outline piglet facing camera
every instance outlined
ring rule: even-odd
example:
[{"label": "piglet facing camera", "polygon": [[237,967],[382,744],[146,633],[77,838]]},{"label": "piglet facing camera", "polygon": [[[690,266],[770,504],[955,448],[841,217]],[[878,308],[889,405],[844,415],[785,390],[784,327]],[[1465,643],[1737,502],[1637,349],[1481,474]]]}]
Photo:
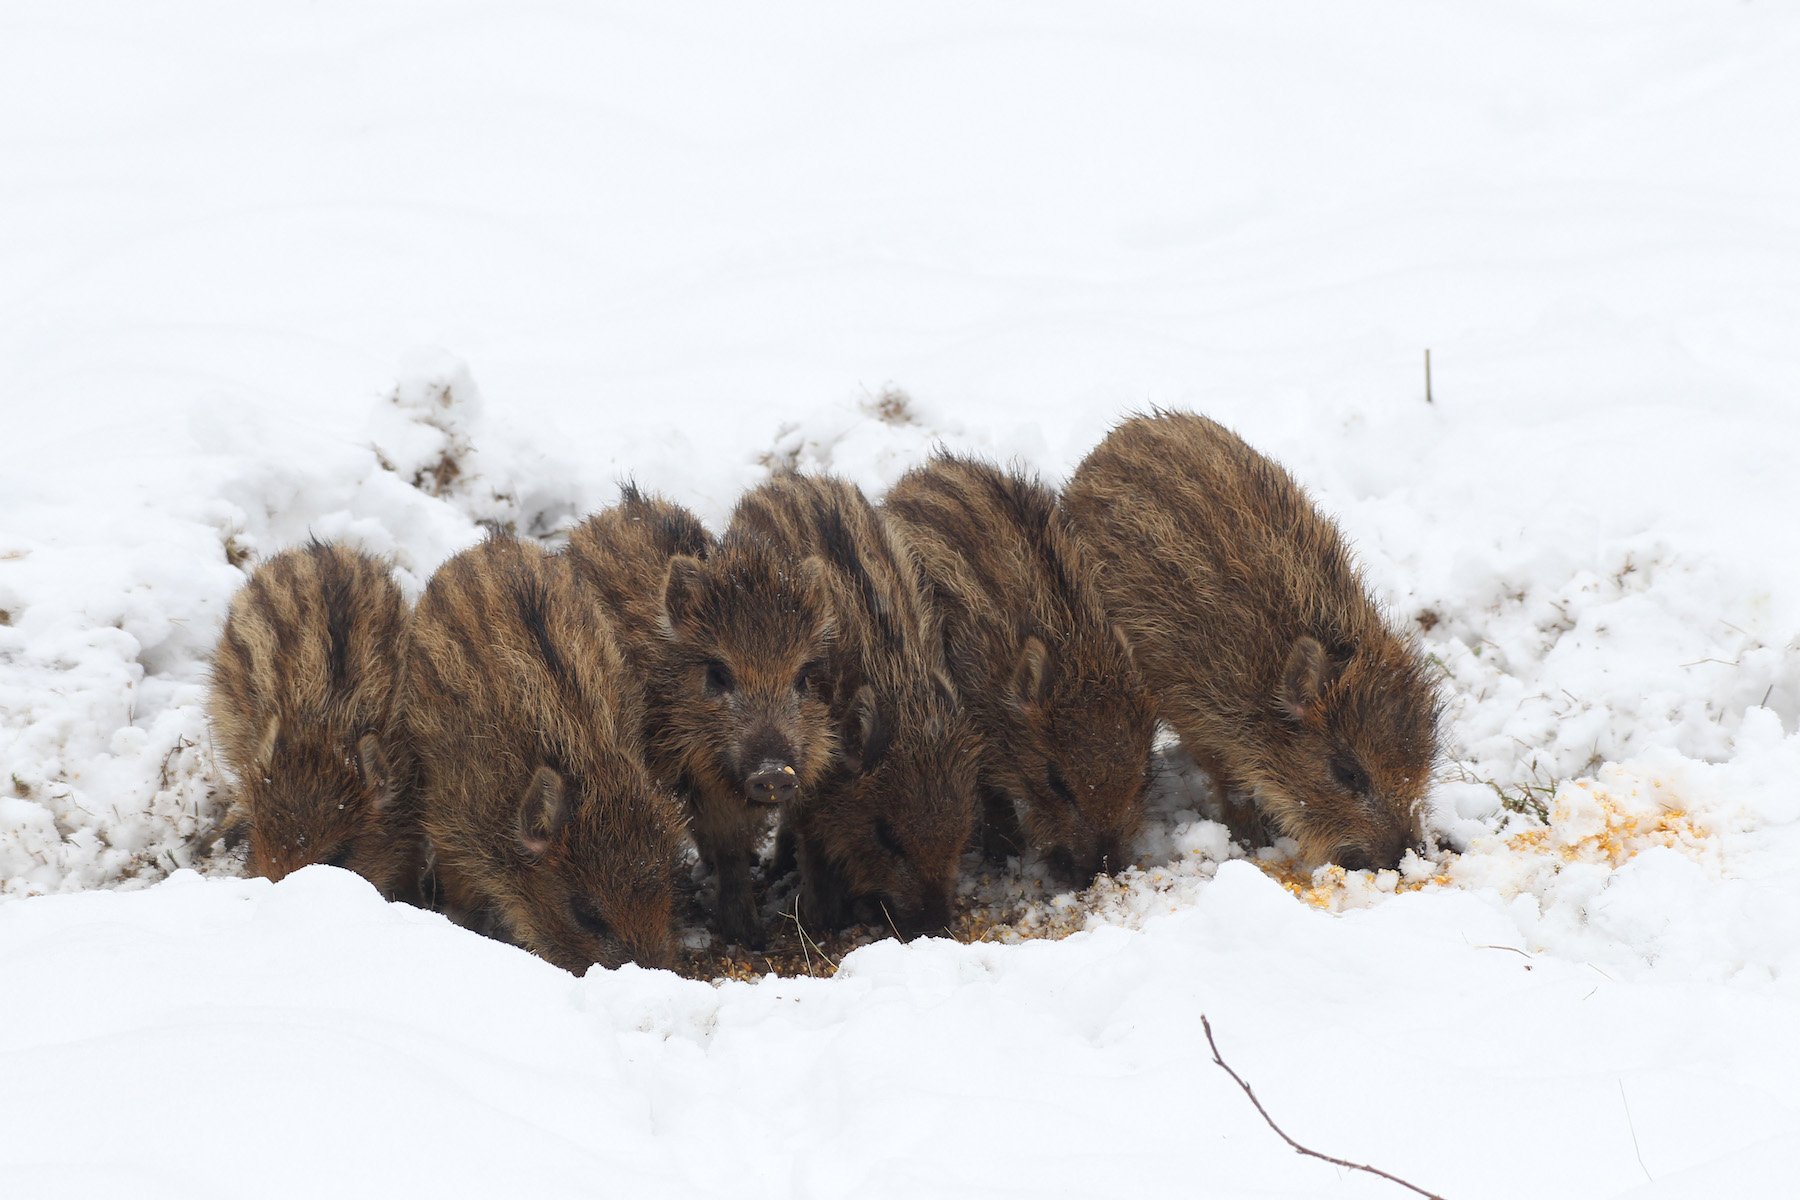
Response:
[{"label": "piglet facing camera", "polygon": [[831,477],[783,475],[751,491],[739,501],[726,537],[761,537],[794,558],[817,559],[835,623],[825,682],[838,746],[837,763],[815,792],[803,793],[783,807],[781,844],[801,871],[800,918],[805,923],[834,928],[862,919],[906,933],[941,929],[949,922],[962,853],[974,823],[979,736],[945,667],[942,638],[919,568],[903,538],[852,484]]},{"label": "piglet facing camera", "polygon": [[572,532],[566,555],[611,618],[626,657],[646,686],[647,750],[656,777],[684,796],[698,849],[719,878],[718,919],[723,938],[754,950],[767,942],[754,901],[750,863],[775,807],[798,804],[832,766],[835,742],[825,684],[833,621],[820,561],[800,557],[756,535],[733,534],[716,544],[687,510],[627,487],[620,505],[591,517]]}]

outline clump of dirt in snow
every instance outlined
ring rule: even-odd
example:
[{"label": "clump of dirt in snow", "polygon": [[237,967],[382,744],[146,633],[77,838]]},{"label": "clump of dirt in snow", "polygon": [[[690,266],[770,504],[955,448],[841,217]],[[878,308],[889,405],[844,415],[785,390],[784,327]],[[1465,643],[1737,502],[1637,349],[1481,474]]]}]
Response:
[{"label": "clump of dirt in snow", "polygon": [[372,447],[378,464],[429,497],[444,501],[481,527],[548,541],[560,534],[579,515],[572,487],[555,481],[572,477],[571,471],[551,463],[524,438],[487,420],[478,388],[467,365],[453,356],[419,353],[374,414],[375,435]]}]

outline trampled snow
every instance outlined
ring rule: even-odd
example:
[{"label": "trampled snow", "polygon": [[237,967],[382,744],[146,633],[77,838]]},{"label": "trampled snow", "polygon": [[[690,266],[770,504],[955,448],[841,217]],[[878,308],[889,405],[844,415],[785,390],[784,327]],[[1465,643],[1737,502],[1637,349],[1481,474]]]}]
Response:
[{"label": "trampled snow", "polygon": [[[0,1192],[10,1197],[379,1193],[714,1196],[1406,1195],[1394,1184],[1292,1154],[1213,1060],[1199,1020],[1290,1136],[1452,1197],[1782,1194],[1800,1129],[1800,367],[1800,17],[1766,3],[1212,6],[425,6],[370,4],[13,4],[0,18],[0,834]],[[1382,874],[1314,873],[1229,843],[1203,776],[1169,746],[1135,867],[1080,894],[1056,894],[1033,862],[969,877],[970,941],[877,942],[849,953],[834,977],[708,982],[630,968],[577,978],[324,868],[250,881],[212,836],[229,792],[204,724],[205,665],[231,596],[254,561],[313,533],[392,557],[409,592],[495,523],[549,539],[632,477],[721,524],[739,491],[784,466],[841,471],[877,495],[940,442],[1064,477],[1119,416],[1156,405],[1208,411],[1289,466],[1353,538],[1372,586],[1445,671],[1448,755],[1435,797],[1440,853]]]}]

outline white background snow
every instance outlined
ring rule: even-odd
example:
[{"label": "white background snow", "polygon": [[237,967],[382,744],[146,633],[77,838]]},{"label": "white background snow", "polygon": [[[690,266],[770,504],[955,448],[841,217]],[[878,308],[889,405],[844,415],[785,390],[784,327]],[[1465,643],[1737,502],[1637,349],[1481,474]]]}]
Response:
[{"label": "white background snow", "polygon": [[[84,1196],[1403,1196],[1396,1186],[1290,1153],[1210,1058],[1199,1019],[1293,1137],[1456,1198],[1779,1195],[1800,1183],[1800,188],[1800,11],[1763,0],[1432,3],[742,5],[14,2],[0,8],[0,923],[0,1194],[25,1199]],[[1447,671],[1449,758],[1437,796],[1443,882],[1327,878],[1327,912],[1230,854],[1177,761],[1136,871],[1058,942],[878,944],[850,954],[837,978],[712,984],[631,968],[576,978],[319,867],[278,884],[238,879],[205,846],[226,787],[202,719],[206,660],[244,563],[314,533],[392,556],[410,589],[495,520],[543,534],[610,499],[628,474],[720,523],[740,490],[783,462],[844,472],[877,494],[939,441],[1063,477],[1121,414],[1155,405],[1205,410],[1290,466],[1355,539],[1372,585]],[[1557,824],[1536,844],[1500,798],[1543,800]],[[465,469],[439,496],[411,482],[449,448]],[[878,415],[890,388],[911,398],[897,424]]]}]

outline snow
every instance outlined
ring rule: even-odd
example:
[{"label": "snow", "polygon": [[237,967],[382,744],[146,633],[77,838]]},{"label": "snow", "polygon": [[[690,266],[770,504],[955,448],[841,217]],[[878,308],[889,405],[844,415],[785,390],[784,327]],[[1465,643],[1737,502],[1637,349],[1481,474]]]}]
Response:
[{"label": "snow", "polygon": [[[1394,1185],[1291,1154],[1212,1059],[1199,1023],[1295,1139],[1452,1196],[1701,1196],[1789,1190],[1800,1118],[1800,472],[1800,178],[1799,18],[1777,4],[1621,3],[1134,5],[683,6],[119,3],[10,4],[0,19],[0,628],[0,1174],[8,1196],[627,1193],[710,1196],[1400,1195]],[[631,476],[720,524],[738,492],[781,464],[840,471],[877,494],[939,442],[1064,476],[1120,415],[1157,404],[1206,410],[1288,465],[1352,536],[1372,585],[1446,672],[1449,753],[1435,797],[1441,853],[1392,873],[1299,875],[1281,854],[1232,847],[1193,764],[1169,747],[1135,868],[1082,894],[1055,894],[1036,863],[968,876],[969,938],[864,945],[832,976],[707,982],[629,968],[577,978],[317,867],[271,886],[211,842],[228,788],[202,719],[206,660],[245,565],[313,533],[391,556],[409,593],[492,523],[548,538]]]}]

